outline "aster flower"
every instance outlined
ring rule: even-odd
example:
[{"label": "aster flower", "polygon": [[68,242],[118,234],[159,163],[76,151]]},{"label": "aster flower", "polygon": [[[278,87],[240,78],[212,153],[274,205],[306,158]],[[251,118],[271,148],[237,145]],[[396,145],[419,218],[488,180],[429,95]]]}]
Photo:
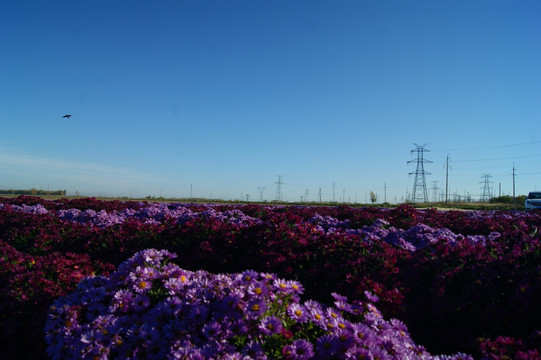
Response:
[{"label": "aster flower", "polygon": [[141,311],[149,307],[151,304],[150,298],[147,296],[142,294],[138,294],[133,300],[133,309],[136,311]]},{"label": "aster flower", "polygon": [[380,347],[371,347],[370,350],[370,354],[372,359],[385,360],[392,360],[396,358],[400,358],[400,356],[395,357],[390,354],[384,349]]},{"label": "aster flower", "polygon": [[117,310],[127,312],[131,310],[132,304],[132,302],[135,297],[134,293],[132,291],[124,289],[121,289],[116,292],[113,297],[113,311]]},{"label": "aster flower", "polygon": [[369,300],[368,301],[375,303],[379,301],[379,297],[371,292],[367,290],[364,293],[365,297]]},{"label": "aster flower", "polygon": [[365,344],[369,344],[373,341],[372,336],[374,336],[374,330],[370,327],[362,323],[356,323],[351,326],[353,339],[355,339],[355,342],[361,345]]},{"label": "aster flower", "polygon": [[264,282],[260,281],[256,281],[258,282],[254,282],[250,283],[247,289],[247,293],[251,295],[251,296],[262,297],[266,296],[268,294],[269,290],[268,286]]},{"label": "aster flower", "polygon": [[232,334],[233,335],[244,335],[248,333],[249,329],[249,327],[247,321],[243,319],[237,319],[230,323],[228,327]]},{"label": "aster flower", "polygon": [[261,278],[267,281],[273,281],[277,278],[275,274],[265,273],[261,273]]},{"label": "aster flower", "polygon": [[253,270],[246,270],[240,274],[241,276],[242,281],[246,283],[250,283],[251,282],[258,278],[259,278],[259,273]]},{"label": "aster flower", "polygon": [[331,334],[328,334],[321,337],[316,340],[316,346],[317,352],[322,358],[326,358],[330,357],[336,353],[338,349],[338,340],[336,336]]},{"label": "aster flower", "polygon": [[309,299],[310,300],[306,300],[303,305],[309,312],[322,312],[322,304],[319,303],[313,300]]},{"label": "aster flower", "polygon": [[347,350],[344,355],[344,358],[349,360],[349,359],[353,360],[366,359],[373,359],[373,358],[370,352],[367,348],[360,346],[354,345]]},{"label": "aster flower", "polygon": [[266,302],[260,299],[255,298],[249,302],[248,303],[245,309],[245,312],[247,316],[251,318],[256,317],[256,318],[263,314],[266,310],[267,306]]},{"label": "aster flower", "polygon": [[173,295],[177,293],[182,289],[185,284],[187,280],[185,276],[183,275],[182,275],[178,277],[172,277],[166,280],[163,284],[164,284],[164,288],[167,290],[170,295]]},{"label": "aster flower", "polygon": [[337,331],[343,331],[351,328],[351,323],[343,318],[344,317],[338,316],[340,317],[333,318],[329,318],[330,328],[334,329]]},{"label": "aster flower", "polygon": [[300,323],[306,322],[308,319],[308,312],[303,305],[302,305],[298,303],[291,303],[287,308],[287,312],[290,317],[296,321]]},{"label": "aster flower", "polygon": [[323,328],[325,328],[327,324],[327,317],[324,310],[320,307],[314,306],[307,307],[305,303],[305,305],[307,308],[309,313],[308,316],[308,320],[318,325]]},{"label": "aster flower", "polygon": [[289,280],[285,283],[287,283],[289,289],[291,289],[292,293],[296,294],[297,295],[302,295],[304,288],[300,282],[292,280]]},{"label": "aster flower", "polygon": [[262,360],[266,360],[268,358],[267,357],[263,348],[260,343],[252,340],[242,348],[242,353],[250,359]]},{"label": "aster flower", "polygon": [[132,280],[132,290],[138,293],[144,293],[151,289],[152,287],[152,280],[146,277],[133,277]]},{"label": "aster flower", "polygon": [[278,334],[281,333],[283,327],[282,322],[280,319],[275,316],[268,316],[270,317],[265,317],[260,321],[259,328],[263,334],[268,335]]},{"label": "aster flower", "polygon": [[314,355],[313,345],[305,339],[294,340],[291,345],[286,345],[283,349],[283,353],[286,359],[299,359],[297,360],[311,359]]},{"label": "aster flower", "polygon": [[205,323],[202,328],[202,332],[204,336],[208,339],[214,339],[218,337],[220,335],[221,331],[221,324],[216,321],[212,321]]},{"label": "aster flower", "polygon": [[[135,254],[107,279],[83,282],[73,294],[58,300],[49,310],[49,318],[46,328],[47,351],[53,359],[98,358],[143,358],[202,359],[206,358],[225,359],[263,359],[281,357],[297,359],[364,356],[364,349],[370,351],[369,356],[388,358],[392,355],[402,358],[430,357],[422,347],[416,346],[409,336],[406,326],[398,320],[385,321],[375,306],[370,303],[366,304],[364,318],[343,310],[363,308],[361,304],[348,304],[346,298],[338,294],[333,295],[338,306],[331,307],[309,300],[300,305],[297,297],[301,287],[294,288],[296,283],[253,272],[213,275],[204,271],[191,272],[166,264],[166,258],[159,260],[161,254],[151,251]],[[134,284],[145,278],[153,278],[159,284],[145,292],[135,291]],[[142,265],[147,260],[156,262],[153,266],[156,271],[146,271]],[[346,315],[363,320],[359,324],[345,319]],[[89,317],[89,309],[101,309],[95,317]],[[93,293],[102,294],[94,299],[89,295]],[[179,274],[185,274],[185,281],[180,280]],[[257,287],[265,290],[258,292]]]},{"label": "aster flower", "polygon": [[221,358],[224,360],[245,360],[245,357],[240,353],[236,352],[234,353],[226,354]]},{"label": "aster flower", "polygon": [[352,305],[348,303],[347,297],[334,293],[330,294],[333,296],[334,300],[334,304],[336,308],[337,309],[341,311],[348,312],[350,313],[354,311]]},{"label": "aster flower", "polygon": [[274,289],[280,292],[284,293],[288,293],[290,288],[289,284],[285,280],[281,279],[276,279],[273,281],[273,285]]}]

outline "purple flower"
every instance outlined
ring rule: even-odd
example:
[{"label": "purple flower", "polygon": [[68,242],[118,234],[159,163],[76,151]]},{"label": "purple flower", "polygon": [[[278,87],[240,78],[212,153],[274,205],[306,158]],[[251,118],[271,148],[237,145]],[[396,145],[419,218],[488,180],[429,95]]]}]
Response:
[{"label": "purple flower", "polygon": [[220,335],[221,331],[221,324],[216,321],[212,321],[203,325],[202,331],[206,338],[209,339],[214,339]]},{"label": "purple flower", "polygon": [[269,316],[271,317],[266,317],[262,319],[259,325],[259,329],[261,330],[263,334],[267,335],[271,335],[280,333],[281,332],[283,327],[282,323],[280,319],[274,316]]},{"label": "purple flower", "polygon": [[314,355],[313,345],[305,339],[294,340],[291,345],[286,345],[283,350],[283,353],[287,359],[311,359]]},{"label": "purple flower", "polygon": [[246,283],[250,283],[258,278],[259,278],[259,273],[255,271],[251,270],[247,270],[241,273],[241,275],[242,281]]},{"label": "purple flower", "polygon": [[139,294],[134,298],[133,303],[133,307],[135,311],[141,311],[147,308],[151,305],[151,302],[148,296],[141,294]]},{"label": "purple flower", "polygon": [[170,295],[173,295],[180,291],[184,286],[186,282],[187,281],[185,276],[181,275],[180,277],[173,277],[168,279],[164,282],[164,286]]},{"label": "purple flower", "polygon": [[316,348],[318,355],[322,358],[330,357],[336,353],[338,349],[338,338],[334,335],[329,334],[321,337],[316,340]]},{"label": "purple flower", "polygon": [[288,280],[290,281],[287,281],[288,288],[291,289],[292,293],[296,294],[297,295],[302,295],[304,288],[300,282],[292,280]]},{"label": "purple flower", "polygon": [[[327,307],[311,299],[301,304],[298,298],[303,289],[297,282],[282,280],[271,274],[260,274],[250,271],[239,274],[211,274],[204,271],[190,272],[168,263],[168,254],[153,250],[138,253],[124,263],[108,278],[85,280],[72,294],[57,300],[49,310],[49,318],[45,328],[48,353],[52,359],[96,357],[104,358],[242,359],[265,359],[270,355],[265,351],[282,351],[286,359],[326,358],[330,357],[347,358],[366,356],[385,358],[430,357],[423,348],[415,345],[409,336],[406,325],[398,320],[386,321],[372,302],[348,304],[346,297],[334,293],[335,307]],[[357,324],[351,321],[362,308],[364,319]],[[138,286],[147,280],[152,286]],[[152,287],[153,282],[164,285]],[[281,346],[274,350],[268,346]]]},{"label": "purple flower", "polygon": [[126,312],[130,311],[132,307],[132,302],[135,296],[134,295],[130,290],[119,290],[114,294],[113,299],[113,311],[117,310],[121,311]]},{"label": "purple flower", "polygon": [[248,286],[247,293],[251,295],[251,296],[262,297],[266,296],[269,292],[268,286],[263,282],[261,281],[256,281],[258,282],[253,282]]},{"label": "purple flower", "polygon": [[356,342],[361,345],[368,344],[369,344],[373,341],[374,331],[373,329],[366,325],[361,323],[357,323],[352,325],[352,330],[353,332],[352,336],[355,341]]},{"label": "purple flower", "polygon": [[237,352],[233,353],[226,354],[221,358],[224,360],[244,360],[244,356],[240,353]]},{"label": "purple flower", "polygon": [[348,303],[347,298],[343,296],[336,293],[332,293],[331,295],[333,296],[334,300],[334,304],[337,309],[341,311],[352,313],[354,309],[352,305]]},{"label": "purple flower", "polygon": [[[391,356],[385,349],[375,346],[377,347],[371,347],[370,350],[371,357],[372,359],[385,360],[392,360],[397,358],[401,358],[400,355],[399,357],[397,353],[397,357]],[[406,357],[401,357],[404,358],[408,358]]]},{"label": "purple flower", "polygon": [[374,303],[379,301],[379,297],[371,292],[367,290],[364,293],[364,294],[369,301],[374,302]]},{"label": "purple flower", "polygon": [[260,343],[256,342],[252,340],[252,341],[248,342],[248,344],[243,347],[242,352],[245,355],[252,359],[263,360],[267,359],[267,357],[263,348]]},{"label": "purple flower", "polygon": [[292,303],[287,309],[288,314],[291,318],[300,323],[306,322],[308,319],[308,312],[303,305],[296,303]]},{"label": "purple flower", "polygon": [[245,312],[249,317],[258,317],[263,314],[266,310],[267,309],[267,305],[265,301],[256,298],[252,300],[248,303],[246,307]]},{"label": "purple flower", "polygon": [[229,328],[232,334],[235,335],[244,335],[248,332],[249,328],[247,323],[246,321],[242,319],[238,319],[229,324]]}]

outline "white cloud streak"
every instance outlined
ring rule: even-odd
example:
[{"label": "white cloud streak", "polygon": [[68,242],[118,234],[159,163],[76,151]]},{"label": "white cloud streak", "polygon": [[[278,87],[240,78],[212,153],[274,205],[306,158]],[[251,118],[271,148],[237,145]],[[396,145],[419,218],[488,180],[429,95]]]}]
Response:
[{"label": "white cloud streak", "polygon": [[135,171],[131,169],[115,167],[101,164],[72,161],[66,161],[32,155],[20,154],[9,154],[5,152],[0,152],[0,172],[3,176],[3,183],[9,183],[13,185],[36,183],[41,185],[48,184],[65,189],[79,189],[84,191],[105,193],[118,192],[126,193],[132,189],[159,187],[165,180],[153,174]]}]

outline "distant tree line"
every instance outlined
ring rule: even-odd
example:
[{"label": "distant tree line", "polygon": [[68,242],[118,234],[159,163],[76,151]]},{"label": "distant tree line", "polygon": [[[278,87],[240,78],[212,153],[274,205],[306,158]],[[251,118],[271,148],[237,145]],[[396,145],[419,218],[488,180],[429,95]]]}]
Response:
[{"label": "distant tree line", "polygon": [[[494,197],[489,200],[490,203],[498,203],[509,204],[513,204],[513,197],[512,197],[508,195],[503,195],[505,196]],[[524,204],[526,197],[526,195],[520,195],[515,197],[515,203],[518,204]]]},{"label": "distant tree line", "polygon": [[66,190],[45,190],[32,188],[27,190],[21,189],[14,189],[4,190],[0,189],[0,194],[3,195],[41,195],[62,196],[66,196]]}]

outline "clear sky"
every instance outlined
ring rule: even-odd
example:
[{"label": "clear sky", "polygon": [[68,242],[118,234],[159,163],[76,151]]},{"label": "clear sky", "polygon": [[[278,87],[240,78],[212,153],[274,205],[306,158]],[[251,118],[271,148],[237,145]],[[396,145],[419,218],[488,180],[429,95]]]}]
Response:
[{"label": "clear sky", "polygon": [[541,1],[459,0],[448,1],[384,0],[327,1],[255,0],[234,1],[113,0],[21,0],[0,2],[0,189],[65,189],[68,193],[95,196],[133,196],[198,197],[253,200],[276,198],[279,178],[284,201],[316,200],[335,201],[368,202],[370,190],[378,195],[378,201],[401,202],[412,194],[416,169],[415,144],[426,145],[426,185],[430,199],[446,190],[446,157],[450,157],[448,177],[449,195],[456,193],[479,199],[484,189],[485,173],[494,194],[512,195],[514,165],[516,196],[541,187]]}]

